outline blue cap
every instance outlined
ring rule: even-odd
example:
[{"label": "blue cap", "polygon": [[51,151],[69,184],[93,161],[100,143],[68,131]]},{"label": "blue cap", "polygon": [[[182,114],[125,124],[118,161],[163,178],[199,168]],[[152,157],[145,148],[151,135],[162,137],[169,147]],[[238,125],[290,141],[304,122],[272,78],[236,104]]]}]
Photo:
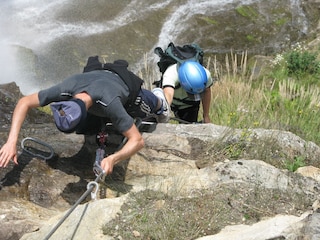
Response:
[{"label": "blue cap", "polygon": [[85,104],[82,100],[78,99],[71,99],[73,100],[66,101],[62,101],[53,103],[50,105],[57,128],[61,131],[66,133],[70,133],[75,131],[77,129],[82,128],[85,122],[87,114],[87,112]]}]

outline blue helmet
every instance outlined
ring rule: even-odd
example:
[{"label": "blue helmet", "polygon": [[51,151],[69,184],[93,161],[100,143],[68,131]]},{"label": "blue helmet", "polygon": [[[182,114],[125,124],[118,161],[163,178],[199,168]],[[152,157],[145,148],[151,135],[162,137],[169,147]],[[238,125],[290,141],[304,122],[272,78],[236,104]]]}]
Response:
[{"label": "blue helmet", "polygon": [[187,61],[183,63],[182,63],[178,70],[178,74],[181,86],[189,93],[192,94],[199,94],[203,92],[205,90],[207,82],[207,76],[206,72],[204,68],[200,63],[193,61]]}]

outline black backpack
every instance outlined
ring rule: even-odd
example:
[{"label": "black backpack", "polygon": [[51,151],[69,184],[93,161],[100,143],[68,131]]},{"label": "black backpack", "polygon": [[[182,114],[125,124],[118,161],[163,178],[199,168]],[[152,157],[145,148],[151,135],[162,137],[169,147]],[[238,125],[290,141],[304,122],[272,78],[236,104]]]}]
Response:
[{"label": "black backpack", "polygon": [[198,62],[202,65],[203,65],[203,61],[204,53],[202,49],[198,45],[194,43],[181,46],[176,46],[171,41],[165,51],[160,47],[156,47],[153,52],[158,55],[160,59],[157,63],[158,66],[161,74],[161,79],[152,83],[158,87],[162,87],[162,78],[164,73],[168,67],[176,63],[181,64],[185,61],[188,60],[193,60]]},{"label": "black backpack", "polygon": [[101,63],[98,56],[92,56],[88,58],[87,63],[83,70],[83,72],[88,72],[96,70],[108,70],[113,72],[119,75],[121,79],[125,82],[129,89],[129,100],[127,106],[128,106],[132,105],[135,101],[138,95],[142,85],[144,81],[132,72],[127,69],[128,65],[129,65],[127,61],[125,60],[117,60],[112,63]]}]

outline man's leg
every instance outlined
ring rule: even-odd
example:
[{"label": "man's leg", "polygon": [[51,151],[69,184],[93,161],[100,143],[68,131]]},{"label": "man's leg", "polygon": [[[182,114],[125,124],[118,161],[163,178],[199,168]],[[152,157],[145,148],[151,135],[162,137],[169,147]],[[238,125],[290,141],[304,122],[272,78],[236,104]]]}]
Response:
[{"label": "man's leg", "polygon": [[[128,110],[128,112],[131,116],[135,117],[146,118],[151,117],[156,118],[157,122],[168,122],[170,118],[170,109],[168,109],[168,106],[166,101],[161,98],[161,94],[157,93],[159,95],[157,95],[150,91],[145,89],[141,89],[136,100],[135,105],[131,106]],[[162,91],[163,99],[164,97],[163,93]]]},{"label": "man's leg", "polygon": [[169,105],[166,99],[162,88],[154,88],[152,91],[153,94],[158,97],[160,105],[158,105],[159,109],[157,110],[156,115],[157,122],[164,123],[165,123],[169,122],[171,113],[171,110]]}]

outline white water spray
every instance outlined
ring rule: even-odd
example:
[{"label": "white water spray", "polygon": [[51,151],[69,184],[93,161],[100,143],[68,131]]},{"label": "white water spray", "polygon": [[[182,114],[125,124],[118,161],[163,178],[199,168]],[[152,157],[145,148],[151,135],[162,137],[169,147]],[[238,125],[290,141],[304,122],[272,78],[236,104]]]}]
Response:
[{"label": "white water spray", "polygon": [[[5,0],[0,2],[1,13],[0,20],[0,61],[2,68],[2,72],[0,79],[1,84],[14,81],[19,85],[22,93],[26,94],[37,89],[23,74],[18,74],[15,67],[24,63],[19,62],[19,56],[16,55],[17,46],[36,52],[40,49],[45,49],[53,42],[71,36],[81,37],[98,35],[116,31],[134,22],[143,22],[146,17],[156,13],[160,10],[172,6],[167,12],[167,16],[159,30],[158,38],[149,52],[153,59],[148,59],[154,63],[156,57],[152,50],[157,46],[166,47],[169,42],[172,41],[178,44],[184,44],[178,40],[179,34],[188,28],[188,21],[198,14],[210,16],[211,13],[229,9],[239,5],[261,2],[263,0],[187,0],[183,1],[167,0],[136,0],[128,1],[128,5],[124,7],[113,19],[92,22],[87,19],[80,21],[73,22],[66,20],[67,16],[62,18],[58,18],[60,12],[66,9],[71,2],[76,6],[81,1],[73,0]],[[298,18],[301,23],[306,20],[300,7],[300,0],[291,0],[291,6],[294,18]],[[142,55],[141,61],[137,63],[137,67],[143,65],[145,60]],[[307,26],[299,31],[307,32]],[[195,41],[200,38],[205,36],[195,36]],[[108,4],[107,0],[104,1]]]}]

